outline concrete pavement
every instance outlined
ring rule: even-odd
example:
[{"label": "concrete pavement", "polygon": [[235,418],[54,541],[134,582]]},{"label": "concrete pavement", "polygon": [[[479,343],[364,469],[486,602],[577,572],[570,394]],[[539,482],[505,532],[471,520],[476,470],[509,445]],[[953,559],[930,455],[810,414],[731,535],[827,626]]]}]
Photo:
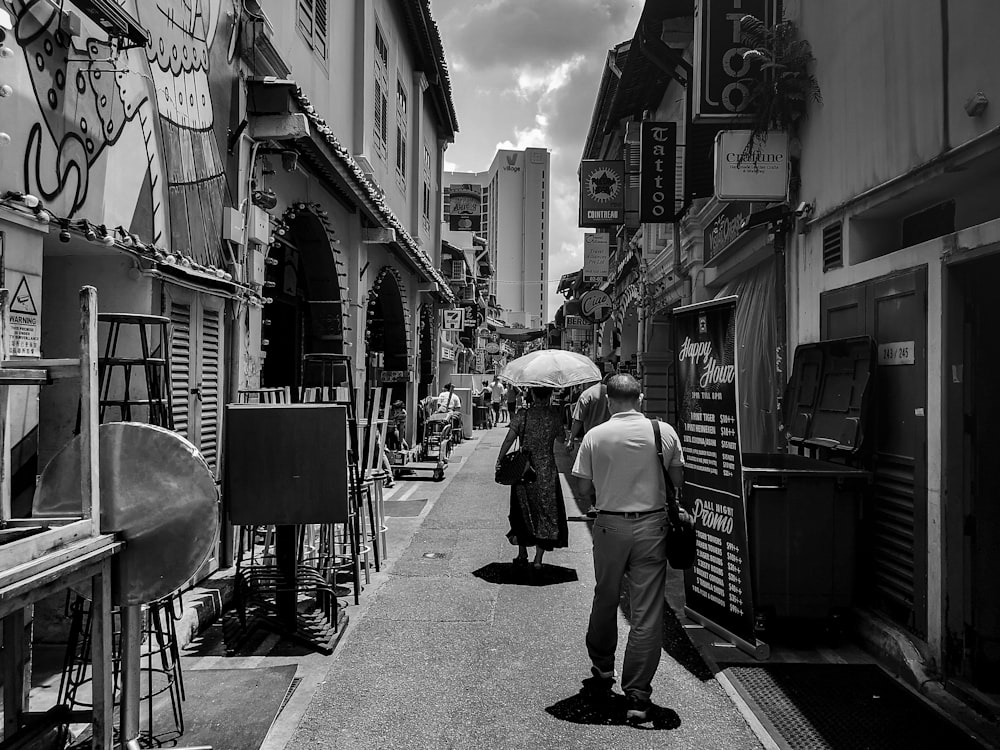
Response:
[{"label": "concrete pavement", "polygon": [[[638,728],[621,723],[619,712],[597,709],[578,694],[590,668],[583,641],[594,582],[588,524],[570,523],[570,547],[546,555],[546,571],[534,578],[515,576],[509,563],[516,550],[506,542],[508,491],[492,482],[493,465],[505,431],[498,427],[459,447],[444,490],[427,504],[407,545],[365,596],[369,600],[363,609],[351,607],[351,626],[333,655],[322,660],[327,669],[299,716],[291,701],[269,736],[266,748],[570,748],[756,748],[761,746],[742,716],[691,647],[675,644],[680,661],[666,652],[654,684],[653,701],[661,707],[654,722]],[[569,515],[578,514],[571,496],[567,495]],[[295,698],[306,701],[303,684]]]}]

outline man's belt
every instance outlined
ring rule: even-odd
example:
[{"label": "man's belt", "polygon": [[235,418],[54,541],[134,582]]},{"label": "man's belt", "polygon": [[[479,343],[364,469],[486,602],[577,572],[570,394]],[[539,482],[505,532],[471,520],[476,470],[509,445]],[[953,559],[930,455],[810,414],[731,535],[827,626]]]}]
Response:
[{"label": "man's belt", "polygon": [[612,511],[604,510],[598,510],[598,514],[617,516],[628,518],[636,518],[656,513],[665,512],[666,508],[658,508],[649,510],[629,512]]}]

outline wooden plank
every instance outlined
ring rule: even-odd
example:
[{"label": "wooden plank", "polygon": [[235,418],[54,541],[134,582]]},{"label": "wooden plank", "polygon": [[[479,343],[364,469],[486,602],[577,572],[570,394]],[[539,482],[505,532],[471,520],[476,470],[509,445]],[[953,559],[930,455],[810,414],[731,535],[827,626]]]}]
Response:
[{"label": "wooden plank", "polygon": [[106,548],[92,551],[85,555],[76,557],[59,565],[40,572],[0,589],[0,616],[15,611],[92,576],[95,565],[119,551],[123,545],[117,543]]},{"label": "wooden plank", "polygon": [[75,358],[71,359],[7,359],[0,361],[0,368],[22,368],[30,370],[44,370],[49,381],[60,380],[68,380],[80,377],[80,359]]},{"label": "wooden plank", "polygon": [[[0,584],[8,580],[9,576],[13,575],[24,566],[29,564],[54,552],[62,552],[64,548],[79,541],[94,536],[96,530],[91,519],[87,518],[66,525],[54,527],[46,531],[18,541],[3,545],[3,557],[5,569],[0,572]],[[0,462],[0,470],[7,462]],[[36,524],[40,519],[33,519]]]},{"label": "wooden plank", "polygon": [[[88,535],[72,544],[52,550],[48,554],[28,560],[17,565],[0,571],[0,590],[12,585],[25,578],[59,565],[78,556],[85,555],[95,550],[103,549],[115,543],[113,535],[106,535],[95,537]],[[4,546],[11,547],[24,543],[32,541],[34,537]],[[90,521],[81,522],[89,527]]]},{"label": "wooden plank", "polygon": [[81,417],[80,425],[81,445],[81,493],[84,514],[90,514],[95,532],[100,531],[100,522],[98,428],[97,319],[98,312],[96,288],[86,285],[80,292],[80,365]]},{"label": "wooden plank", "polygon": [[4,690],[3,704],[4,714],[3,737],[7,738],[13,736],[18,730],[22,711],[27,707],[23,702],[25,649],[24,636],[25,612],[19,608],[3,617],[3,630],[2,671]]},{"label": "wooden plank", "polygon": [[92,726],[93,742],[91,747],[95,750],[112,750],[113,734],[113,692],[111,590],[110,586],[111,572],[110,557],[102,562],[98,574],[92,577],[92,643],[91,647],[92,661],[93,709]]},{"label": "wooden plank", "polygon": [[47,371],[43,369],[31,369],[23,368],[4,368],[0,369],[0,384],[7,385],[42,385],[49,383],[49,377]]}]

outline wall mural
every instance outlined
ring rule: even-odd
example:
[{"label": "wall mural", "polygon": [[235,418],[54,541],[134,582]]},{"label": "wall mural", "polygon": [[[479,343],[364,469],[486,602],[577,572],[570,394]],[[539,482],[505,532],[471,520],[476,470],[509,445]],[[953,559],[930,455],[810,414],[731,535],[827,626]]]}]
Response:
[{"label": "wall mural", "polygon": [[205,265],[223,266],[219,240],[226,186],[219,140],[225,137],[235,68],[232,64],[234,17],[232,0],[121,0],[120,4],[150,33],[149,45],[117,52],[110,43],[93,38],[71,38],[60,25],[62,17],[57,8],[42,0],[13,0],[16,39],[22,50],[38,110],[24,122],[23,190],[39,196],[59,215],[124,227],[157,246],[187,255]]}]

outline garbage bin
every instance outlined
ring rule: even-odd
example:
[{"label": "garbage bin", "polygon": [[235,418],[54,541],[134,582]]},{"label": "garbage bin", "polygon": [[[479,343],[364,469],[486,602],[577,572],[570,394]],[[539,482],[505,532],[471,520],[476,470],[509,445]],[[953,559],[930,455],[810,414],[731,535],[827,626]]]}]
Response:
[{"label": "garbage bin", "polygon": [[743,453],[742,458],[747,501],[748,542],[755,613],[765,628],[770,618],[834,618],[854,604],[858,527],[862,497],[871,475],[857,466],[865,432],[875,357],[874,341],[866,336],[800,345],[795,352],[792,374],[784,395],[783,420],[789,447],[811,455]]}]

